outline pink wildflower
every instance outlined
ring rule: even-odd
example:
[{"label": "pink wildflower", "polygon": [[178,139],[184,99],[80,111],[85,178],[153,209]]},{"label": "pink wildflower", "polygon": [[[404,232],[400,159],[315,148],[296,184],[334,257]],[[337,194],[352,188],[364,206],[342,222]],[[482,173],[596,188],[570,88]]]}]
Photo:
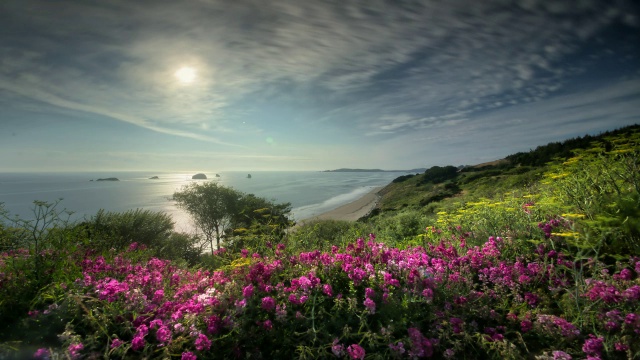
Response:
[{"label": "pink wildflower", "polygon": [[572,358],[570,355],[563,351],[554,351],[552,352],[553,358],[555,360],[572,360]]},{"label": "pink wildflower", "polygon": [[347,349],[347,351],[349,355],[352,359],[357,359],[361,360],[364,359],[366,353],[365,351],[360,345],[356,344],[351,344]]},{"label": "pink wildflower", "polygon": [[619,351],[624,352],[628,350],[629,350],[629,346],[621,342],[616,342],[614,346],[616,351]]},{"label": "pink wildflower", "polygon": [[408,331],[412,346],[409,355],[412,357],[428,357],[432,356],[433,352],[433,346],[430,340],[425,337],[417,328],[409,328]]},{"label": "pink wildflower", "polygon": [[51,355],[49,350],[46,348],[40,348],[33,354],[33,358],[37,359],[48,360],[49,360]]},{"label": "pink wildflower", "polygon": [[247,298],[251,297],[253,295],[254,289],[253,285],[249,284],[251,285],[248,285],[243,288],[243,292],[242,292],[244,297]]},{"label": "pink wildflower", "polygon": [[70,356],[72,359],[76,359],[80,358],[80,350],[81,352],[84,348],[84,345],[81,343],[76,343],[78,344],[73,344],[69,345],[68,349]]},{"label": "pink wildflower", "polygon": [[171,331],[168,327],[164,326],[162,326],[157,330],[156,334],[156,338],[161,344],[165,344],[166,343],[170,340],[172,335]]},{"label": "pink wildflower", "polygon": [[183,352],[181,358],[181,360],[197,360],[197,356],[191,352]]},{"label": "pink wildflower", "polygon": [[274,309],[276,305],[275,300],[271,297],[265,297],[263,298],[262,299],[262,303],[261,305],[263,309],[268,310],[272,310]]},{"label": "pink wildflower", "polygon": [[116,338],[112,340],[110,347],[112,349],[116,348],[120,346],[124,343],[123,341],[117,338]]},{"label": "pink wildflower", "polygon": [[328,296],[331,297],[333,296],[333,292],[332,288],[330,284],[324,284],[323,287],[323,293]]},{"label": "pink wildflower", "polygon": [[133,338],[131,347],[134,351],[138,351],[144,348],[146,342],[145,341],[143,336],[139,334]]},{"label": "pink wildflower", "polygon": [[201,333],[197,335],[199,336],[198,337],[195,342],[195,346],[198,351],[209,350],[211,346],[211,342],[207,337],[207,336]]},{"label": "pink wildflower", "polygon": [[376,306],[376,305],[374,301],[367,297],[363,303],[369,312],[371,314],[375,314]]},{"label": "pink wildflower", "polygon": [[331,346],[332,352],[333,354],[338,357],[342,357],[344,354],[344,345],[340,344],[339,343],[339,339],[337,338],[335,338],[332,344],[332,348]]},{"label": "pink wildflower", "polygon": [[604,341],[603,337],[597,337],[591,333],[588,338],[585,342],[582,349],[585,354],[590,355],[599,356],[604,348],[603,341]]}]

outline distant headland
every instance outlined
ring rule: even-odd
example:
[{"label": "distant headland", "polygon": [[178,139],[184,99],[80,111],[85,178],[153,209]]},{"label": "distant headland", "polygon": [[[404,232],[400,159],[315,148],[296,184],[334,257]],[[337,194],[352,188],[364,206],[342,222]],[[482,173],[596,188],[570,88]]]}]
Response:
[{"label": "distant headland", "polygon": [[119,181],[119,179],[114,177],[109,177],[111,178],[100,178],[95,181]]},{"label": "distant headland", "polygon": [[422,173],[426,171],[428,169],[424,168],[421,168],[405,170],[393,170],[371,169],[367,169],[347,168],[339,168],[341,169],[329,170],[325,170],[322,172],[396,172],[417,173]]}]

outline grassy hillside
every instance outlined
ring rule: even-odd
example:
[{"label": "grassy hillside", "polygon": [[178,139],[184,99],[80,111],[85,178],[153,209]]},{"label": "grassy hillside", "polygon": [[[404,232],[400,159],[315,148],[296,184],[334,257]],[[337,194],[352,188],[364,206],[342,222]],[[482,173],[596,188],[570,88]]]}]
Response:
[{"label": "grassy hillside", "polygon": [[147,212],[102,214],[83,224],[66,223],[54,204],[36,203],[41,222],[6,222],[0,229],[0,319],[0,358],[164,358],[189,359],[266,358],[339,358],[362,359],[414,358],[461,359],[630,359],[640,358],[640,136],[636,126],[570,146],[572,154],[548,150],[567,146],[540,147],[534,151],[557,160],[542,164],[528,161],[533,155],[517,155],[498,163],[466,168],[434,167],[420,174],[400,177],[384,189],[380,208],[372,216],[355,223],[332,221],[311,222],[284,236],[274,234],[269,224],[252,224],[234,236],[233,246],[207,255],[193,249],[199,240],[173,231],[165,215]]}]

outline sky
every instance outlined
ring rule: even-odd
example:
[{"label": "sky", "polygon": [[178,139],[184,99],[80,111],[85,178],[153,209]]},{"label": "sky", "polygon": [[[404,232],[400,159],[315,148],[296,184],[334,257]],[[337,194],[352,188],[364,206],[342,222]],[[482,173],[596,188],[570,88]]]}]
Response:
[{"label": "sky", "polygon": [[265,0],[108,0],[2,0],[0,10],[0,172],[45,171],[199,171],[322,170],[346,167],[357,168],[406,169],[433,166],[475,164],[495,160],[551,142],[640,123],[640,6],[636,0],[576,1],[523,0],[512,1],[410,0],[339,0],[333,1]]}]

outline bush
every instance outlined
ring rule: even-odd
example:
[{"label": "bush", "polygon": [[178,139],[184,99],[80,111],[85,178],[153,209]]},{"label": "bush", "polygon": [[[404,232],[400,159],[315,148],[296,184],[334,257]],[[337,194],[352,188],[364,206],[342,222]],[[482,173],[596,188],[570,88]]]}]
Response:
[{"label": "bush", "polygon": [[114,249],[118,251],[128,248],[130,244],[135,243],[142,244],[150,248],[159,249],[166,246],[172,235],[174,226],[173,221],[169,215],[165,213],[139,209],[122,212],[108,212],[101,210],[87,221],[78,226],[88,231],[89,245],[97,251]]},{"label": "bush", "polygon": [[313,220],[305,222],[303,225],[298,226],[291,231],[285,241],[288,250],[294,252],[320,250],[329,250],[334,245],[340,246],[350,241],[354,238],[365,236],[372,231],[368,225],[362,223],[333,220]]}]

